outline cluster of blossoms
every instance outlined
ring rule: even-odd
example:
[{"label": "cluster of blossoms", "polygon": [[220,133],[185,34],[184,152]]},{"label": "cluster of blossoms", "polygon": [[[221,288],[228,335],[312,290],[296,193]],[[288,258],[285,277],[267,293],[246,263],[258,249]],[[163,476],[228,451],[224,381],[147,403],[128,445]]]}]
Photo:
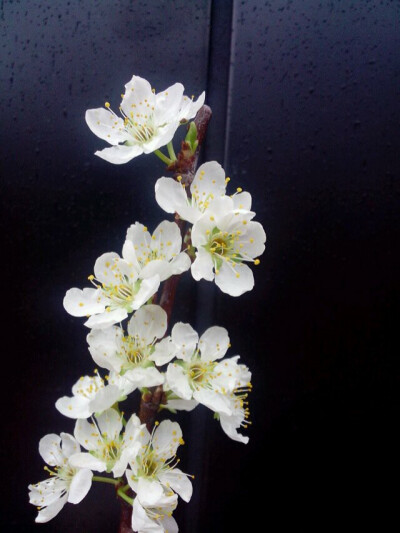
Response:
[{"label": "cluster of blossoms", "polygon": [[[232,439],[246,444],[249,438],[241,433],[248,423],[247,395],[251,388],[251,374],[246,365],[239,363],[239,355],[225,357],[231,345],[227,330],[219,326],[210,327],[201,336],[188,324],[180,322],[174,325],[167,336],[168,316],[162,307],[154,303],[161,283],[190,269],[194,279],[213,281],[223,292],[236,297],[254,288],[254,278],[249,263],[259,264],[257,257],[263,253],[266,239],[262,225],[254,221],[250,194],[238,188],[235,194],[228,195],[226,190],[229,179],[220,165],[213,160],[200,166],[190,185],[177,174],[175,178],[161,177],[155,184],[155,199],[163,210],[186,222],[188,226],[184,240],[178,223],[165,220],[151,233],[143,224],[136,222],[128,228],[121,254],[109,251],[98,258],[89,277],[92,287],[70,289],[65,295],[64,306],[69,315],[86,318],[88,350],[97,368],[92,376],[81,376],[72,388],[72,395],[59,398],[55,406],[61,414],[76,421],[73,434],[47,435],[39,442],[39,450],[50,476],[47,480],[29,486],[31,503],[39,508],[36,522],[46,522],[56,516],[66,502],[79,503],[89,491],[93,481],[113,483],[119,496],[132,506],[132,530],[139,532],[178,532],[178,527],[172,515],[179,496],[188,503],[192,494],[190,476],[177,468],[176,449],[184,443],[179,423],[168,420],[156,422],[152,431],[148,431],[144,420],[133,413],[127,421],[118,406],[136,391],[144,395],[158,386],[163,391],[158,408],[174,414],[180,410],[191,411],[201,404],[213,411],[223,430]],[[123,163],[143,153],[155,152],[158,156],[171,162],[158,148],[167,145],[170,157],[175,156],[171,141],[179,125],[193,119],[204,101],[204,92],[196,102],[184,96],[182,85],[176,84],[157,95],[146,80],[135,76],[126,86],[120,109],[123,118],[116,116],[107,102],[105,108],[86,111],[86,121],[93,132],[113,146],[95,154],[113,163]],[[185,139],[195,154],[198,141]],[[195,126],[192,122],[189,129],[192,136]],[[107,478],[93,473],[107,473]]]}]

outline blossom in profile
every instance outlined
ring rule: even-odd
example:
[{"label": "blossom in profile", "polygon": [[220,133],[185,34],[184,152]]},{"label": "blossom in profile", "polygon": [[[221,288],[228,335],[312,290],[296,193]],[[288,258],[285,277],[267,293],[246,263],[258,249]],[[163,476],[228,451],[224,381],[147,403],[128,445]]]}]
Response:
[{"label": "blossom in profile", "polygon": [[[168,213],[178,213],[181,218],[188,221],[193,224],[211,207],[215,199],[226,196],[226,189],[229,178],[225,178],[225,172],[221,165],[215,161],[211,161],[203,164],[199,167],[189,188],[179,179],[176,180],[168,177],[162,177],[157,180],[155,187],[155,192],[156,200],[162,209]],[[233,206],[237,209],[251,211],[251,195],[247,192],[240,191],[232,196],[233,202]]]},{"label": "blossom in profile", "polygon": [[168,144],[172,139],[180,123],[188,121],[195,117],[197,112],[204,103],[205,93],[203,92],[196,101],[184,95],[184,88],[182,84],[176,83],[160,93],[155,93],[148,81],[138,76],[133,76],[130,82],[125,85],[125,89],[119,109],[120,115],[111,110],[110,104],[106,102],[105,107],[87,110],[85,116],[86,122],[93,133],[113,146],[94,153],[110,163],[123,164],[144,153],[148,154]]},{"label": "blossom in profile", "polygon": [[178,527],[176,522],[172,515],[177,506],[177,495],[171,491],[164,491],[163,495],[158,499],[156,504],[151,504],[147,505],[140,502],[137,496],[133,503],[131,526],[133,530],[142,533],[178,533]]},{"label": "blossom in profile", "polygon": [[94,417],[92,422],[81,419],[77,420],[74,432],[76,439],[87,452],[75,453],[70,457],[70,461],[73,466],[90,469],[100,472],[113,473],[114,477],[119,477],[124,474],[129,460],[136,455],[141,445],[140,434],[146,428],[134,413],[128,421],[122,434],[123,426],[122,414],[111,408]]},{"label": "blossom in profile", "polygon": [[96,373],[94,376],[83,376],[73,385],[71,397],[65,396],[57,400],[56,407],[60,413],[67,417],[75,419],[82,418],[84,419],[89,417],[94,413],[101,413],[111,407],[113,404],[126,398],[136,387],[129,379],[116,375],[110,374],[107,378],[108,383]]},{"label": "blossom in profile", "polygon": [[142,307],[133,314],[128,323],[126,335],[121,327],[115,326],[105,329],[92,330],[87,337],[90,352],[96,364],[122,377],[135,388],[150,387],[162,384],[164,380],[164,376],[154,365],[160,366],[170,361],[174,356],[172,346],[167,342],[162,340],[167,328],[167,314],[159,305],[149,304]]},{"label": "blossom in profile", "polygon": [[78,504],[86,495],[89,491],[92,483],[92,471],[87,468],[72,467],[69,460],[72,454],[80,453],[80,446],[73,436],[66,433],[61,433],[61,435],[49,434],[42,438],[39,443],[39,452],[44,461],[52,468],[44,467],[50,473],[50,478],[33,485],[29,485],[29,501],[38,508],[38,514],[35,521],[39,523],[43,523],[47,522],[56,516],[61,510],[67,502]]}]

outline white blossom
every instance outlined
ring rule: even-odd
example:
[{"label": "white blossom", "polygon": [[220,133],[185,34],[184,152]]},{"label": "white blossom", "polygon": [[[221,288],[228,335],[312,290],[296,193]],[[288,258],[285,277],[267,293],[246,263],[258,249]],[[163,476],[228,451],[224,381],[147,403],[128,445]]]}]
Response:
[{"label": "white blossom", "polygon": [[195,280],[205,279],[209,281],[215,280],[216,285],[224,292],[232,296],[239,296],[255,287],[253,274],[246,262],[259,264],[258,256],[262,254],[265,248],[266,235],[260,223],[252,221],[254,213],[247,210],[235,207],[235,202],[233,198],[225,196],[214,200],[212,204],[196,222],[193,226],[191,235],[192,243],[196,250],[196,258],[191,267],[192,274]]},{"label": "white blossom", "polygon": [[[226,196],[226,188],[229,178],[225,178],[225,172],[221,165],[215,161],[211,161],[203,164],[198,169],[188,191],[186,186],[180,179],[176,180],[172,178],[162,177],[156,182],[155,189],[156,200],[162,209],[169,213],[178,213],[181,218],[188,221],[193,224],[212,206],[214,200]],[[247,192],[242,192],[241,191],[232,196],[234,208],[242,210],[251,211],[251,195]]]},{"label": "white blossom", "polygon": [[123,254],[138,270],[142,279],[150,278],[158,274],[161,282],[173,275],[181,274],[189,269],[191,264],[190,258],[185,252],[181,252],[182,240],[181,233],[178,226],[175,222],[163,221],[157,227],[152,235],[148,232],[147,227],[137,222],[128,228]]},{"label": "white blossom", "polygon": [[132,529],[139,533],[178,533],[178,527],[176,522],[172,515],[177,506],[177,495],[171,492],[164,491],[163,496],[158,499],[157,504],[153,504],[146,506],[140,503],[139,498],[134,499],[132,513]]},{"label": "white blossom", "polygon": [[130,82],[125,85],[125,90],[119,110],[123,116],[119,116],[112,111],[107,101],[104,108],[86,110],[85,120],[94,134],[113,146],[94,153],[110,163],[119,164],[125,163],[143,153],[150,153],[169,143],[172,139],[180,123],[193,119],[204,102],[205,95],[204,91],[195,102],[183,94],[184,88],[182,84],[177,83],[156,95],[148,81],[138,76],[133,76]]},{"label": "white blossom", "polygon": [[164,337],[167,326],[167,314],[159,305],[148,304],[142,307],[133,314],[127,325],[127,335],[122,328],[115,326],[101,330],[92,330],[87,338],[90,352],[95,362],[100,366],[121,375],[136,388],[149,387],[159,385],[164,382],[164,377],[154,365],[162,365],[170,361],[173,357],[173,352],[168,340],[159,341]]},{"label": "white blossom", "polygon": [[86,468],[100,472],[112,472],[115,477],[120,477],[125,471],[129,460],[136,455],[141,445],[140,434],[146,428],[134,413],[126,424],[123,434],[121,434],[123,427],[122,416],[116,410],[111,408],[101,414],[94,417],[91,423],[86,420],[78,419],[76,423],[74,432],[76,440],[89,452],[77,453],[70,457],[71,464],[77,467]]},{"label": "white blossom", "polygon": [[190,500],[192,493],[192,485],[186,474],[175,466],[179,461],[176,457],[177,447],[183,443],[181,428],[178,423],[165,420],[156,426],[151,435],[145,427],[140,434],[141,448],[134,458],[130,460],[130,468],[125,472],[129,484],[136,494],[140,504],[144,507],[157,507],[159,502],[163,500],[166,491],[172,491],[178,494],[186,503]]},{"label": "white blossom", "polygon": [[140,268],[131,262],[131,251],[133,244],[129,241],[124,245],[122,258],[116,253],[112,252],[104,254],[97,259],[94,268],[94,275],[88,277],[96,288],[86,288],[82,290],[75,288],[68,290],[64,299],[63,304],[67,312],[74,316],[84,316],[91,317],[84,323],[89,328],[106,328],[127,318],[128,314],[144,305],[148,299],[156,293],[159,287],[160,279],[158,273],[144,279],[140,276]]},{"label": "white blossom", "polygon": [[92,473],[90,469],[73,467],[69,460],[72,454],[76,454],[80,451],[80,447],[76,440],[70,435],[66,433],[61,433],[61,435],[51,434],[47,435],[40,440],[39,445],[39,452],[43,459],[53,470],[45,467],[52,477],[33,485],[29,485],[29,502],[37,507],[39,511],[35,521],[41,523],[47,522],[56,516],[67,502],[75,504],[79,503],[86,495],[90,489],[92,482]]},{"label": "white blossom", "polygon": [[106,410],[119,401],[121,401],[136,388],[130,380],[120,376],[111,374],[108,378],[108,384],[104,383],[106,381],[97,374],[93,376],[82,376],[75,384],[72,388],[73,397],[65,396],[57,400],[56,407],[60,413],[67,417],[76,419],[81,418],[88,418],[94,413],[100,413]]},{"label": "white blossom", "polygon": [[[246,399],[247,393],[251,388],[251,374],[246,366],[238,363],[239,355],[221,361],[230,345],[227,331],[223,328],[214,326],[206,330],[200,338],[194,329],[189,324],[177,323],[172,330],[171,338],[175,348],[176,361],[169,364],[167,369],[165,386],[167,399],[165,407],[174,410],[192,410],[199,403],[205,405],[216,413],[226,434],[235,440],[247,442],[249,438],[239,435],[236,431],[238,427],[247,425],[248,412]],[[171,395],[170,390],[175,396]]]}]

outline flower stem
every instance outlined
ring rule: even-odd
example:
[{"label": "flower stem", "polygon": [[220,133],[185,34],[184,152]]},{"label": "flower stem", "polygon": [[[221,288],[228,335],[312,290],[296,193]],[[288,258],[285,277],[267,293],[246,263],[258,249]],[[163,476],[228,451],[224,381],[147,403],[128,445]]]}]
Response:
[{"label": "flower stem", "polygon": [[153,153],[160,158],[163,162],[167,164],[168,166],[172,164],[173,161],[170,159],[159,150],[158,149],[153,152]]},{"label": "flower stem", "polygon": [[172,141],[170,141],[167,145],[168,152],[170,157],[172,161],[176,161],[177,158],[175,153]]},{"label": "flower stem", "polygon": [[120,483],[118,480],[114,480],[114,479],[101,476],[93,476],[92,480],[95,481],[112,484],[116,486]]},{"label": "flower stem", "polygon": [[131,505],[133,504],[134,499],[126,495],[121,488],[117,490],[117,494],[124,500]]}]

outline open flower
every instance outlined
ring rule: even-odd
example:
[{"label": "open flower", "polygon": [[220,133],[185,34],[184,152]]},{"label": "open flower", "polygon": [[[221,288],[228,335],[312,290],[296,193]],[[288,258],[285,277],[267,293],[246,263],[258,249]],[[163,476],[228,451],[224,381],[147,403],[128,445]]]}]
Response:
[{"label": "open flower", "polygon": [[266,235],[260,223],[251,221],[255,213],[235,207],[234,199],[226,196],[214,200],[207,211],[193,224],[191,236],[193,245],[196,249],[196,258],[190,269],[195,280],[205,279],[209,281],[215,280],[216,285],[224,292],[232,296],[238,296],[254,288],[254,278],[251,270],[245,262],[259,264],[258,256],[262,254],[265,248]]},{"label": "open flower", "polygon": [[122,416],[114,409],[109,409],[100,415],[95,416],[92,423],[82,419],[78,419],[76,423],[74,432],[76,440],[89,452],[76,453],[70,457],[70,461],[73,466],[84,468],[88,468],[100,472],[112,472],[115,478],[123,475],[129,460],[136,455],[141,445],[139,435],[144,430],[145,426],[141,424],[139,419],[134,413],[127,423],[123,434],[121,435],[123,427]]},{"label": "open flower", "polygon": [[207,329],[199,339],[198,335],[189,324],[177,323],[172,330],[171,338],[176,350],[175,354],[178,360],[169,364],[167,369],[165,386],[167,401],[165,407],[174,410],[191,410],[200,402],[215,412],[225,433],[232,439],[246,443],[249,439],[236,432],[239,427],[247,427],[248,409],[246,400],[248,391],[251,390],[251,374],[246,366],[238,363],[239,356],[221,360],[226,353],[229,346],[229,339],[227,331],[223,328],[216,326]]},{"label": "open flower", "polygon": [[133,314],[127,326],[126,336],[122,328],[115,326],[101,330],[92,330],[87,338],[90,352],[96,364],[121,375],[136,388],[156,386],[164,383],[164,377],[153,364],[162,365],[170,361],[173,357],[173,351],[169,342],[157,342],[164,337],[167,326],[167,314],[159,305],[148,304],[142,307]]},{"label": "open flower", "polygon": [[124,257],[132,263],[140,272],[140,277],[144,279],[159,275],[161,282],[173,275],[181,274],[189,269],[191,264],[190,258],[185,252],[181,252],[182,240],[181,233],[178,226],[175,222],[163,221],[157,227],[152,235],[148,232],[147,227],[137,222],[128,229],[123,252]]},{"label": "open flower", "polygon": [[70,455],[80,452],[80,446],[72,436],[62,432],[61,435],[51,434],[47,435],[40,440],[39,445],[39,452],[43,459],[53,470],[45,466],[51,477],[34,485],[29,485],[29,501],[38,508],[39,511],[35,521],[41,523],[47,522],[56,516],[61,510],[67,501],[74,504],[79,503],[86,495],[90,489],[92,481],[92,473],[90,469],[73,467],[69,461]]},{"label": "open flower", "polygon": [[150,153],[169,143],[172,139],[180,123],[193,119],[204,102],[205,95],[204,91],[195,102],[183,94],[184,90],[183,84],[177,83],[156,95],[148,81],[138,76],[133,76],[130,82],[125,85],[125,91],[119,109],[122,117],[111,111],[109,102],[105,104],[105,108],[91,109],[86,112],[85,118],[89,128],[96,135],[113,146],[94,153],[110,163],[119,164],[125,163],[143,153]]},{"label": "open flower", "polygon": [[176,459],[177,448],[183,443],[182,432],[178,423],[165,420],[158,425],[157,423],[151,435],[145,427],[140,434],[141,448],[134,458],[130,460],[130,468],[125,472],[129,484],[136,494],[141,505],[145,507],[157,507],[159,502],[163,500],[166,491],[173,491],[181,496],[184,501],[188,502],[192,494],[192,485],[187,475],[174,466],[180,461]]},{"label": "open flower", "polygon": [[[178,213],[181,218],[188,221],[193,224],[211,207],[215,199],[220,198],[226,195],[226,188],[229,178],[225,178],[225,172],[221,165],[215,161],[211,161],[203,164],[199,167],[189,188],[190,192],[189,195],[185,184],[178,180],[172,178],[162,177],[157,180],[155,187],[156,200],[162,209],[169,213]],[[234,208],[249,211],[251,210],[251,195],[246,192],[242,192],[240,188],[238,192],[232,196]]]},{"label": "open flower", "polygon": [[178,533],[178,527],[176,522],[172,515],[177,506],[177,495],[165,490],[163,496],[158,499],[157,504],[145,505],[140,502],[138,497],[134,499],[132,513],[132,529],[139,533],[143,533],[147,532],[152,533]]},{"label": "open flower", "polygon": [[134,384],[126,378],[111,374],[108,378],[109,385],[99,375],[91,376],[82,376],[75,384],[72,389],[73,396],[69,397],[65,396],[57,400],[56,407],[60,413],[67,417],[76,419],[81,418],[88,418],[94,413],[101,413],[109,408],[115,403],[122,400],[136,388]]},{"label": "open flower", "polygon": [[91,317],[84,323],[89,328],[103,328],[108,327],[127,318],[128,314],[142,306],[158,289],[160,282],[160,276],[156,274],[145,279],[140,278],[140,269],[137,264],[133,264],[130,260],[129,248],[134,246],[130,241],[123,249],[123,258],[113,252],[104,254],[97,259],[94,268],[94,275],[88,277],[96,288],[86,288],[82,290],[75,288],[71,289],[67,292],[63,302],[66,311],[73,316],[87,316]]}]

